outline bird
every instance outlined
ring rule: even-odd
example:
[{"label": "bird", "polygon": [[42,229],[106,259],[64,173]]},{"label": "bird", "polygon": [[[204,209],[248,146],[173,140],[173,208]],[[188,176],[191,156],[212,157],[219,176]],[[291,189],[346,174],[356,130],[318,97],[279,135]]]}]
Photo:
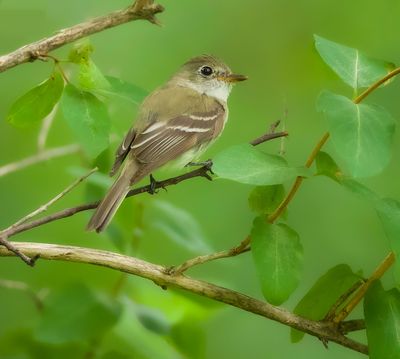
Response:
[{"label": "bird", "polygon": [[221,60],[211,55],[201,55],[192,58],[182,65],[178,70],[166,83],[155,90],[146,97],[138,109],[137,120],[129,131],[116,151],[114,163],[110,172],[111,177],[119,172],[118,177],[96,209],[87,226],[87,230],[99,232],[104,231],[132,186],[156,170],[172,162],[178,167],[182,167],[198,158],[221,134],[228,118],[228,111],[227,100],[234,83],[246,80],[247,76],[232,73],[229,67]]}]

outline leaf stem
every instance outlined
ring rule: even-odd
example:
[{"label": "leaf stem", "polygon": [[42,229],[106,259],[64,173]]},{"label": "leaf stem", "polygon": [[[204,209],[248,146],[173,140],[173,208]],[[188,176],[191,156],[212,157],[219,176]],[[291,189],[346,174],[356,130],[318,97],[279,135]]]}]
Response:
[{"label": "leaf stem", "polygon": [[[273,213],[268,216],[268,220],[270,223],[274,223],[278,217],[282,214],[295,195],[302,183],[304,178],[302,177],[297,177],[293,185],[287,195],[284,199],[275,210]],[[327,131],[322,137],[312,151],[306,162],[305,167],[310,168],[316,157],[321,148],[322,148],[329,138],[329,134]]]},{"label": "leaf stem", "polygon": [[[293,185],[287,195],[281,203],[276,209],[268,218],[269,222],[273,223],[282,213],[286,208],[293,198],[303,181],[303,177],[297,177]],[[398,67],[379,80],[377,81],[368,88],[353,100],[354,104],[359,104],[369,95],[375,90],[387,81],[400,73],[400,67]],[[309,168],[314,161],[318,153],[330,137],[329,133],[325,133],[314,148],[306,162],[305,166]]]},{"label": "leaf stem", "polygon": [[400,73],[400,67],[398,67],[390,72],[385,76],[373,84],[352,101],[356,104],[358,104],[361,102],[371,93],[383,84],[392,78]]}]

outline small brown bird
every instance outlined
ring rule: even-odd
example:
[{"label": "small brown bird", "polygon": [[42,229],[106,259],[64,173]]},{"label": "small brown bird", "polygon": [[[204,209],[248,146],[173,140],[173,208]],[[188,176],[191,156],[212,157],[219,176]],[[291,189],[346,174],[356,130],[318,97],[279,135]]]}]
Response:
[{"label": "small brown bird", "polygon": [[155,170],[174,160],[183,166],[196,159],[221,134],[228,116],[227,100],[233,83],[246,80],[247,76],[233,74],[227,65],[215,57],[207,55],[203,55],[191,59],[182,66],[174,76],[163,86],[157,89],[148,96],[141,105],[136,123],[129,131],[117,150],[115,160],[110,175],[114,175],[123,163],[123,167],[119,176],[97,208],[86,229],[101,232],[106,228],[118,208],[129,191],[130,187]]}]

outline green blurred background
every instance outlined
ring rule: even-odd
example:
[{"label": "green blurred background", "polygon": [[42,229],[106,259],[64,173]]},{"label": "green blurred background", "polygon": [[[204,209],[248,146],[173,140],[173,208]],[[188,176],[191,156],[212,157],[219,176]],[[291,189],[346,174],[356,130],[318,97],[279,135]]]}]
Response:
[{"label": "green blurred background", "polygon": [[[158,27],[145,22],[134,22],[96,34],[90,39],[95,48],[93,59],[104,73],[122,78],[150,91],[163,82],[188,58],[203,53],[215,54],[226,61],[234,71],[248,75],[249,81],[236,86],[230,98],[230,120],[222,137],[207,154],[206,158],[231,145],[246,142],[263,133],[274,120],[282,119],[290,135],[284,145],[288,162],[301,165],[326,128],[323,116],[315,111],[315,101],[322,88],[350,96],[352,92],[323,64],[313,46],[313,33],[343,44],[358,48],[371,56],[399,63],[398,42],[400,3],[394,0],[316,1],[309,0],[187,1],[160,0],[167,10],[158,16],[164,26]],[[373,209],[351,196],[328,179],[318,177],[306,181],[289,208],[288,222],[300,235],[305,251],[304,277],[298,289],[284,306],[291,310],[316,279],[334,265],[345,262],[368,275],[383,258],[389,249]],[[195,304],[182,293],[170,294],[138,278],[130,278],[121,291],[132,301],[163,312],[168,319],[174,321],[186,307],[196,306],[187,310],[198,325],[198,342],[205,340],[205,358],[363,358],[358,354],[332,343],[327,351],[317,339],[308,336],[299,344],[290,344],[288,328],[246,312],[205,302]],[[247,206],[248,186],[222,180],[210,183],[200,178],[160,192],[157,198],[189,212],[200,225],[207,243],[216,250],[233,247],[248,234],[253,217]],[[46,0],[0,0],[0,53],[5,53],[79,22],[129,5],[129,1],[117,0],[112,1],[96,0],[59,2]],[[0,227],[4,228],[55,195],[75,178],[73,168],[86,165],[80,156],[74,155],[43,163],[0,178]],[[22,131],[13,128],[4,121],[8,110],[16,98],[48,76],[52,67],[50,63],[37,62],[19,66],[0,75],[0,166],[35,153],[38,129]],[[110,294],[121,277],[117,272],[84,265],[40,261],[33,270],[12,257],[0,259],[0,278],[25,282],[35,291],[46,287],[51,293],[79,281]],[[89,213],[82,214],[19,235],[15,240],[70,244],[117,250],[106,237],[84,232]],[[192,270],[191,275],[262,298],[250,255],[208,264]],[[7,344],[6,334],[17,328],[35,328],[40,316],[28,296],[21,291],[0,288],[0,337]],[[166,235],[147,224],[135,254],[152,262],[168,265],[176,264],[196,254],[169,240]],[[168,358],[180,357],[168,340],[138,325],[130,340],[144,352],[131,357]],[[400,198],[398,161],[394,159],[384,173],[364,182],[383,196]],[[399,85],[397,81],[373,94],[369,100],[386,106],[396,119],[400,117],[398,102]],[[129,127],[135,112],[133,105],[125,103],[111,110],[115,132],[119,137]],[[47,144],[51,147],[74,142],[73,136],[58,114]],[[61,201],[55,208],[75,205],[85,200],[85,186],[80,187]],[[133,201],[145,206],[156,199],[145,193]],[[281,144],[279,140],[262,146],[270,152],[277,153]],[[67,57],[70,45],[53,53],[60,58]],[[395,140],[395,153],[400,146],[398,134]],[[393,284],[390,273],[385,279],[387,284]],[[329,143],[325,150],[334,154]],[[362,333],[353,337],[365,340]]]}]

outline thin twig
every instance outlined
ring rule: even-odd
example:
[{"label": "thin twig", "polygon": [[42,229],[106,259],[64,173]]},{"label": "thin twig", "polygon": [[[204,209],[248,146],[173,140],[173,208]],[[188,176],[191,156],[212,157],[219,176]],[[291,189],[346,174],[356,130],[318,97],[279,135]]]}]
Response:
[{"label": "thin twig", "polygon": [[[105,267],[138,276],[148,279],[163,287],[172,287],[179,288],[215,301],[221,302],[281,323],[319,338],[333,342],[361,353],[367,354],[368,350],[367,346],[344,336],[340,333],[334,324],[306,319],[292,313],[283,308],[280,308],[238,292],[203,281],[198,280],[182,275],[169,275],[165,267],[150,263],[137,258],[106,251],[87,248],[49,244],[16,242],[14,244],[17,248],[31,256],[40,255],[41,259],[73,262],[91,264]],[[4,248],[0,247],[0,256],[13,256],[13,253]]]},{"label": "thin twig", "polygon": [[[269,214],[268,221],[273,224],[280,216],[284,211],[295,195],[297,191],[300,187],[303,181],[304,177],[297,177],[294,183],[288,193],[284,199],[275,210],[270,216]],[[306,162],[305,167],[310,168],[314,161],[318,153],[327,141],[329,137],[329,133],[325,133],[324,135],[317,144],[312,151]]]},{"label": "thin twig", "polygon": [[158,23],[155,17],[155,15],[165,10],[160,4],[154,4],[152,0],[139,0],[124,10],[119,10],[103,16],[99,17],[93,19],[59,31],[54,35],[24,46],[10,53],[0,57],[0,73],[21,64],[34,61],[51,51],[77,40],[102,31],[128,22],[142,19],[147,20],[153,23]]},{"label": "thin twig", "polygon": [[283,131],[281,132],[273,132],[267,133],[257,138],[250,142],[253,146],[255,146],[261,143],[277,138],[289,136],[287,131]]},{"label": "thin twig", "polygon": [[178,266],[169,268],[169,274],[176,275],[181,274],[190,268],[194,266],[202,264],[218,259],[233,257],[250,250],[248,246],[248,242],[250,237],[248,237],[243,241],[236,247],[226,250],[206,255],[195,257],[186,261]]},{"label": "thin twig", "polygon": [[350,287],[347,291],[343,293],[329,310],[325,316],[323,320],[326,321],[332,321],[336,314],[338,309],[346,302],[349,298],[362,284],[362,280],[359,280]]},{"label": "thin twig", "polygon": [[336,323],[343,321],[353,310],[359,303],[362,300],[372,283],[382,277],[385,272],[391,267],[395,260],[395,256],[393,252],[390,252],[387,256],[368,279],[358,290],[347,305],[337,314],[333,320]]},{"label": "thin twig", "polygon": [[3,246],[13,253],[28,265],[34,267],[35,263],[38,258],[38,256],[34,257],[31,258],[26,255],[23,253],[10,242],[5,238],[8,238],[4,235],[0,235],[0,249],[2,245]]},{"label": "thin twig", "polygon": [[22,218],[7,228],[0,232],[0,236],[5,235],[24,223],[28,222],[30,220],[34,217],[46,211],[51,206],[56,202],[62,198],[83,181],[92,174],[98,170],[97,166],[91,170],[86,174],[77,179],[62,191],[50,200],[38,208]]},{"label": "thin twig", "polygon": [[357,97],[352,101],[356,104],[358,104],[364,100],[367,96],[382,85],[386,83],[386,82],[399,74],[400,74],[400,67],[398,67],[390,72],[385,76],[377,81],[373,84]]},{"label": "thin twig", "polygon": [[341,322],[338,327],[339,331],[344,335],[346,335],[348,333],[365,329],[365,321],[362,319],[358,319],[356,320],[352,320]]},{"label": "thin twig", "polygon": [[23,169],[29,166],[52,159],[64,156],[71,154],[76,153],[81,149],[77,144],[72,144],[66,146],[49,149],[29,157],[27,157],[19,161],[8,164],[0,167],[0,177],[4,176],[9,174]]}]

